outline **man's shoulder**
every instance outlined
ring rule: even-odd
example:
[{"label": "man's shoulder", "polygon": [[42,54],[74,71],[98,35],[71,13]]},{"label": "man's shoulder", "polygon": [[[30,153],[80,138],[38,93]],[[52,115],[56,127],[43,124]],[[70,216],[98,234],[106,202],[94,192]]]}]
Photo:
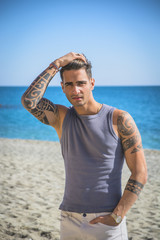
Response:
[{"label": "man's shoulder", "polygon": [[120,137],[118,130],[118,126],[120,123],[120,122],[125,114],[129,114],[125,111],[120,109],[115,108],[113,112],[113,120],[112,118],[113,123],[113,127],[115,132],[118,137]]},{"label": "man's shoulder", "polygon": [[61,105],[57,104],[58,110],[60,117],[65,116],[69,108],[63,105]]},{"label": "man's shoulder", "polygon": [[115,108],[113,112],[113,124],[116,125],[118,124],[118,120],[123,119],[123,120],[126,119],[131,118],[131,116],[127,111]]}]

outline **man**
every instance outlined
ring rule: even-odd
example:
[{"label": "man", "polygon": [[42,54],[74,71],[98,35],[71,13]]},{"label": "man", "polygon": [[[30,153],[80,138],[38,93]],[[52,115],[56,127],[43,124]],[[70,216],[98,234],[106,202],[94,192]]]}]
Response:
[{"label": "man", "polygon": [[[36,78],[27,90],[22,97],[22,104],[32,115],[45,124],[50,125],[55,128],[59,137],[66,170],[66,178],[65,191],[63,201],[60,207],[61,211],[61,240],[74,240],[79,239],[96,240],[110,240],[115,239],[120,240],[124,240],[128,239],[126,230],[125,215],[134,203],[146,182],[147,176],[147,170],[140,135],[135,123],[131,116],[126,112],[95,101],[92,92],[94,88],[95,81],[92,77],[91,70],[91,65],[84,55],[71,52],[51,63],[49,67]],[[60,73],[62,80],[61,85],[64,93],[72,105],[72,107],[68,108],[62,105],[56,105],[43,97],[48,84],[61,67]],[[126,185],[123,195],[121,195],[121,174],[123,165],[124,157],[131,172],[131,175]]]}]

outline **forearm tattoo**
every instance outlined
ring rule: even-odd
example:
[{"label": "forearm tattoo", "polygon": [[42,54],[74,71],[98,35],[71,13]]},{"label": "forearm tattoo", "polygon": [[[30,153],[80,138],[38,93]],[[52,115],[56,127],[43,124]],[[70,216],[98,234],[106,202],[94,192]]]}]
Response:
[{"label": "forearm tattoo", "polygon": [[[58,112],[56,105],[54,104],[50,101],[48,99],[42,98],[44,94],[49,83],[53,77],[56,73],[56,71],[53,72],[53,74],[47,73],[45,69],[38,77],[37,77],[26,91],[24,94],[24,104],[26,109],[39,120],[43,123],[48,124],[49,124],[49,122],[46,116],[45,111],[51,111],[55,113],[53,114],[57,114],[57,110]],[[48,69],[52,69],[55,70],[51,65]]]},{"label": "forearm tattoo", "polygon": [[52,75],[49,73],[45,71],[43,71],[33,82],[31,85],[24,94],[25,98],[25,107],[28,109],[34,109],[44,94],[47,87],[49,83],[53,77],[55,75]]},{"label": "forearm tattoo", "polygon": [[144,185],[137,181],[132,179],[129,179],[127,184],[125,190],[127,190],[137,195],[138,197]]},{"label": "forearm tattoo", "polygon": [[141,138],[138,129],[137,129],[133,119],[132,118],[128,113],[124,112],[119,116],[118,117],[117,121],[118,131],[120,134],[121,139],[124,151],[125,151],[133,147],[135,148],[130,152],[133,153],[137,152],[142,149]]}]

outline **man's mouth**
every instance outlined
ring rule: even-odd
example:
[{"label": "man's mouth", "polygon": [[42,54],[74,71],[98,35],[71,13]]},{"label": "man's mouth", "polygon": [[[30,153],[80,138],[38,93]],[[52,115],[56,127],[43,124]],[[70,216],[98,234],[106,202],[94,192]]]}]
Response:
[{"label": "man's mouth", "polygon": [[80,96],[73,96],[72,99],[77,100],[81,100],[83,98]]}]

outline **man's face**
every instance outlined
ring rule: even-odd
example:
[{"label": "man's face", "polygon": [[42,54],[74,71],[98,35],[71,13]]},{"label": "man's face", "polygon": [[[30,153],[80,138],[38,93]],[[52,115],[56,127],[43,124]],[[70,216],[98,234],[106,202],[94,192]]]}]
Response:
[{"label": "man's face", "polygon": [[94,88],[94,79],[89,79],[85,70],[84,68],[77,70],[70,70],[64,71],[63,76],[63,81],[61,84],[63,91],[65,94],[67,98],[73,106],[78,107],[82,106],[89,103],[89,99],[90,100],[92,95],[92,91]]}]

